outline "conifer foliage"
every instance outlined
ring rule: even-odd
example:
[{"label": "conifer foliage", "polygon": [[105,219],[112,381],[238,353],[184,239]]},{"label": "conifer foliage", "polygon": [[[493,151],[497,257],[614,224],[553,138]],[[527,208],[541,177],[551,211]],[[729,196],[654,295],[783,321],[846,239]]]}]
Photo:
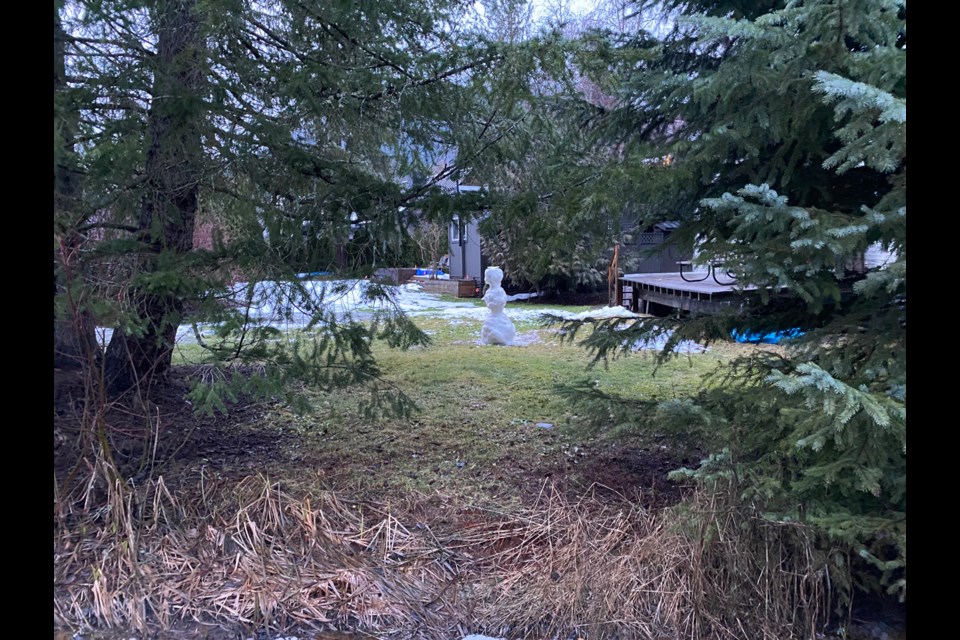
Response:
[{"label": "conifer foliage", "polygon": [[[677,470],[675,476],[724,487],[774,520],[804,522],[819,528],[838,565],[854,565],[857,585],[906,597],[906,238],[906,28],[903,2],[878,0],[813,0],[804,2],[667,2],[676,20],[668,34],[643,33],[619,41],[609,61],[627,60],[618,105],[603,119],[603,136],[655,156],[672,155],[671,180],[636,184],[636,199],[648,203],[649,221],[679,219],[685,240],[697,243],[702,262],[720,262],[737,282],[758,285],[745,312],[738,315],[644,320],[624,329],[623,321],[607,321],[584,342],[600,359],[625,352],[642,334],[675,328],[668,348],[681,339],[728,340],[731,330],[803,329],[803,335],[785,344],[783,350],[743,359],[723,375],[714,376],[697,399],[647,406],[633,398],[617,418],[638,427],[691,434],[712,453],[697,468]],[[879,248],[888,251],[885,265],[864,265],[864,254]],[[577,401],[590,402],[590,389],[568,390]],[[611,415],[612,398],[603,396],[604,416]]]},{"label": "conifer foliage", "polygon": [[[296,282],[298,272],[371,270],[405,251],[417,215],[447,223],[453,204],[437,185],[446,178],[463,178],[502,137],[506,123],[497,104],[482,99],[496,85],[502,102],[512,100],[500,78],[526,73],[507,46],[491,44],[462,26],[463,3],[435,0],[366,3],[220,0],[62,0],[54,5],[55,256],[54,265],[57,339],[55,367],[81,367],[115,393],[146,389],[168,375],[178,327],[204,322],[213,380],[230,380],[236,371],[259,371],[246,390],[271,395],[293,375],[324,387],[376,381],[378,372],[370,349],[375,338],[400,346],[425,342],[426,336],[397,311],[384,287],[364,287],[364,294],[380,311],[371,323],[344,316],[330,302],[344,293]],[[305,329],[285,343],[271,327],[257,326],[251,308],[297,306]],[[103,355],[91,335],[96,325],[115,329]],[[200,398],[208,408],[221,405],[228,389],[208,390]],[[289,282],[277,287],[232,287],[237,280]],[[208,229],[208,242],[194,246],[197,226]]]}]

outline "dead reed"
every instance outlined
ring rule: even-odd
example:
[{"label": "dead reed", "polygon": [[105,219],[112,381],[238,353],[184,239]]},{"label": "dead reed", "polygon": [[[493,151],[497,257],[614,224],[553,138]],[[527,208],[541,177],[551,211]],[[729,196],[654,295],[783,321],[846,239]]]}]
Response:
[{"label": "dead reed", "polygon": [[59,504],[55,514],[55,625],[73,630],[106,627],[147,630],[185,622],[256,626],[275,630],[340,628],[367,632],[379,637],[450,640],[472,632],[531,639],[580,637],[594,639],[813,638],[827,609],[827,573],[807,531],[798,526],[774,525],[726,504],[720,498],[698,495],[677,508],[653,513],[625,501],[615,504],[585,496],[573,502],[546,484],[537,502],[510,514],[475,508],[455,525],[432,527],[383,505],[351,502],[331,491],[296,498],[263,477],[251,477],[235,486],[205,484],[190,498],[172,495],[161,478],[135,490],[116,482],[103,508]]},{"label": "dead reed", "polygon": [[[600,506],[588,496],[572,503],[548,487],[526,514],[513,519],[512,542],[490,557],[478,576],[475,615],[493,629],[510,629],[510,638],[635,638],[664,640],[722,638],[778,639],[815,637],[827,610],[825,561],[814,553],[808,530],[774,525],[701,494],[691,498],[679,508],[656,513],[644,511],[627,503]],[[502,528],[492,531],[492,537],[502,536]]]}]

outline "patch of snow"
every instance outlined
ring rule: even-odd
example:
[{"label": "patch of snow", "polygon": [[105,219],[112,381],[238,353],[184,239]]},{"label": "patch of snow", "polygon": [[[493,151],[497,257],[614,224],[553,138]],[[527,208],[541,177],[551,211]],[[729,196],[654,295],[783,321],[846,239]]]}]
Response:
[{"label": "patch of snow", "polygon": [[[672,331],[668,331],[654,338],[651,338],[637,341],[632,347],[633,351],[646,350],[652,350],[661,351],[664,347],[669,339],[672,335]],[[708,348],[694,341],[688,340],[683,340],[674,346],[674,352],[679,353],[702,353],[708,350]]]},{"label": "patch of snow", "polygon": [[[387,294],[386,300],[370,291],[371,283],[365,280],[318,280],[294,283],[260,282],[254,285],[250,317],[284,330],[306,326],[311,316],[310,309],[313,302],[322,301],[324,308],[342,317],[348,316],[358,319],[379,310],[397,308],[412,317],[433,317],[445,319],[452,324],[459,324],[469,321],[485,321],[491,312],[471,299],[443,300],[438,294],[425,292],[417,282],[398,285],[375,285]],[[561,308],[518,308],[508,304],[503,312],[512,322],[537,321],[544,314],[578,320],[643,317],[622,307],[605,307],[574,314]],[[177,342],[183,344],[196,342],[192,325],[181,325],[177,332]],[[516,336],[513,344],[523,346],[541,341],[538,332],[534,330]],[[661,349],[668,336],[662,336],[656,340],[637,343],[633,349]],[[683,353],[698,353],[704,351],[705,347],[690,341],[683,341],[676,350]],[[97,339],[104,348],[109,342],[112,332],[111,328],[97,327]],[[248,283],[236,283],[233,288],[236,301],[245,301]],[[204,338],[212,335],[210,325],[200,325],[198,329]],[[525,299],[517,296],[532,297],[536,294],[518,294],[507,299]],[[304,297],[296,285],[303,286],[308,296]]]},{"label": "patch of snow", "polygon": [[879,242],[875,242],[868,247],[864,254],[864,266],[868,269],[878,268],[882,269],[886,267],[897,260],[898,256],[896,252],[888,250]]},{"label": "patch of snow", "polygon": [[[192,344],[197,342],[192,325],[182,325],[178,327],[175,340],[179,344]],[[98,345],[105,350],[113,335],[114,329],[107,327],[95,327],[95,334]],[[206,326],[205,325],[197,325],[202,337],[207,338],[211,337],[215,334],[212,330],[203,328]]]},{"label": "patch of snow", "polygon": [[643,316],[620,306],[608,306],[599,309],[589,310],[576,314],[569,315],[568,318],[572,320],[583,320],[592,319],[599,320],[617,318],[638,318]]},{"label": "patch of snow", "polygon": [[526,346],[540,342],[540,338],[538,333],[536,330],[532,330],[515,335],[511,346]]},{"label": "patch of snow", "polygon": [[[488,309],[477,305],[472,299],[444,300],[437,294],[424,292],[421,285],[415,282],[398,285],[381,285],[390,298],[385,300],[369,295],[370,282],[363,280],[344,280],[340,281],[313,281],[302,283],[315,299],[322,299],[325,307],[339,314],[360,314],[388,308],[392,305],[410,316],[424,316],[484,320],[489,314]],[[305,324],[310,317],[304,301],[292,294],[291,287],[278,283],[257,283],[255,290],[255,299],[264,301],[252,307],[251,312],[260,319],[284,319],[284,324],[296,326]],[[546,311],[565,316],[566,311],[555,309],[512,308],[508,305],[504,311],[512,321],[535,320]],[[247,284],[239,282],[234,289],[241,300]],[[274,304],[268,298],[279,296],[282,304]],[[523,296],[531,297],[535,294],[517,294]]]}]

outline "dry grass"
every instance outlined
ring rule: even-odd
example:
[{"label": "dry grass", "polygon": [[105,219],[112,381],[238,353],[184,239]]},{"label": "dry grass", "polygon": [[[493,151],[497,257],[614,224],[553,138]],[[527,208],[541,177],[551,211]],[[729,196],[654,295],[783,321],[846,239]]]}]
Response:
[{"label": "dry grass", "polygon": [[490,559],[489,575],[480,574],[487,585],[476,613],[495,627],[510,628],[510,637],[535,638],[574,637],[667,639],[746,638],[779,639],[813,637],[824,611],[823,564],[795,552],[809,553],[811,545],[800,527],[774,527],[745,514],[721,509],[716,501],[696,495],[679,511],[645,512],[626,503],[599,508],[589,495],[572,504],[553,491],[547,490],[523,518],[515,520],[515,542]]},{"label": "dry grass", "polygon": [[191,501],[171,495],[161,478],[136,491],[116,483],[102,509],[58,507],[55,516],[55,625],[64,628],[167,628],[180,622],[245,624],[277,630],[346,628],[385,637],[449,640],[471,632],[530,639],[578,637],[600,639],[812,638],[825,608],[826,576],[822,562],[814,556],[807,532],[797,526],[771,525],[701,496],[685,502],[682,509],[646,513],[629,502],[597,501],[588,495],[573,503],[546,485],[536,503],[509,513],[474,508],[446,514],[442,525],[415,521],[413,500],[406,509],[351,502],[331,491],[293,497],[263,477],[251,477],[235,486],[204,484]]},{"label": "dry grass", "polygon": [[445,637],[451,611],[441,596],[445,583],[454,577],[445,563],[436,560],[436,543],[423,534],[412,534],[392,514],[378,512],[375,506],[344,503],[332,492],[296,501],[263,478],[252,477],[233,488],[206,486],[201,493],[207,497],[189,505],[167,493],[162,478],[142,491],[138,502],[130,490],[108,513],[97,512],[58,526],[55,557],[55,623],[73,628],[169,626],[178,621],[243,623],[270,628],[339,626],[372,629],[422,629],[435,637]]}]

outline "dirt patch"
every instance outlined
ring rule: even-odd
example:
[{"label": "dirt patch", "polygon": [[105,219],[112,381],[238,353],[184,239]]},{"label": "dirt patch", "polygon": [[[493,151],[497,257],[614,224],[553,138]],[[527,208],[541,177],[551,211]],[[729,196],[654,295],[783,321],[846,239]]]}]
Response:
[{"label": "dirt patch", "polygon": [[678,503],[687,494],[687,489],[680,485],[667,479],[668,472],[692,463],[689,457],[675,455],[664,449],[607,444],[599,447],[575,447],[565,452],[562,459],[538,471],[538,477],[556,483],[571,497],[589,493],[601,499],[618,500],[624,499],[649,509],[661,508]]},{"label": "dirt patch", "polygon": [[[289,440],[290,434],[263,431],[253,427],[264,413],[271,410],[273,403],[242,401],[229,407],[229,414],[199,415],[187,398],[190,387],[199,374],[197,367],[176,367],[165,385],[155,388],[146,403],[129,396],[113,399],[99,415],[120,474],[139,483],[151,475],[168,472],[171,464],[200,460],[226,469],[247,462],[255,465],[265,459],[273,459]],[[83,402],[74,402],[70,409],[54,413],[54,449],[55,473],[63,479],[77,463],[79,453],[85,451],[83,421],[91,419],[92,410],[85,412]]]}]

